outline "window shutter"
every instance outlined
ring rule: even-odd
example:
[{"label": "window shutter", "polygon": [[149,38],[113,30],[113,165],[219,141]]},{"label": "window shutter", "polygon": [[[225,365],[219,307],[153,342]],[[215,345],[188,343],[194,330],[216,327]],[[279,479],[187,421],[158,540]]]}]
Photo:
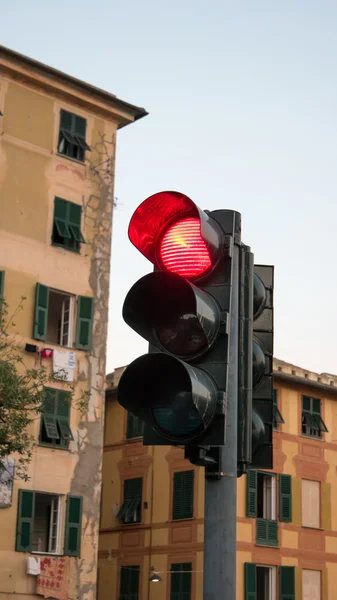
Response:
[{"label": "window shutter", "polygon": [[60,198],[55,197],[54,206],[54,224],[56,228],[59,235],[65,238],[70,239],[71,237],[67,222],[68,220],[68,202]]},{"label": "window shutter", "polygon": [[92,340],[93,312],[93,297],[80,296],[78,297],[77,318],[76,341],[76,348],[79,349],[91,350]]},{"label": "window shutter", "polygon": [[267,525],[268,521],[263,519],[257,519],[256,522],[256,543],[259,544],[265,545],[267,542],[268,536]]},{"label": "window shutter", "polygon": [[127,424],[126,439],[131,439],[143,436],[144,424],[137,416],[132,413],[133,412],[128,411],[127,418]]},{"label": "window shutter", "polygon": [[80,557],[81,537],[82,507],[82,496],[75,496],[67,495],[67,508],[65,530],[65,543],[64,554],[68,556],[73,556]]},{"label": "window shutter", "polygon": [[245,600],[257,600],[256,593],[256,565],[253,563],[244,563],[244,580],[245,596]]},{"label": "window shutter", "polygon": [[0,271],[0,312],[2,303],[1,300],[5,299],[4,298],[4,287],[5,275],[5,271],[1,270]]},{"label": "window shutter", "polygon": [[174,473],[173,492],[173,504],[172,519],[174,520],[192,518],[193,514],[194,486],[194,470],[179,472]]},{"label": "window shutter", "polygon": [[74,115],[74,128],[73,133],[78,135],[84,138],[85,140],[86,134],[86,121],[84,118]]},{"label": "window shutter", "polygon": [[59,439],[59,434],[57,429],[56,418],[56,413],[57,391],[49,388],[44,388],[44,394],[42,408],[43,414],[42,416],[44,423],[47,436],[52,439]]},{"label": "window shutter", "polygon": [[34,508],[35,492],[20,489],[19,491],[18,510],[16,540],[16,551],[26,552],[30,552],[32,548],[33,527],[34,519]]},{"label": "window shutter", "polygon": [[247,474],[247,494],[246,517],[256,517],[257,511],[257,472],[254,470],[249,470]]},{"label": "window shutter", "polygon": [[74,203],[69,203],[69,228],[72,236],[76,241],[81,243],[85,243],[84,237],[81,232],[81,221],[82,207]]},{"label": "window shutter", "polygon": [[139,566],[129,566],[125,567],[121,567],[120,576],[120,591],[119,600],[138,600],[139,580]]},{"label": "window shutter", "polygon": [[132,479],[126,479],[124,482],[124,502],[133,500],[142,498],[142,478],[134,478]]},{"label": "window shutter", "polygon": [[279,513],[279,520],[282,522],[292,522],[292,495],[291,476],[282,474],[279,477]]},{"label": "window shutter", "polygon": [[70,399],[70,393],[60,390],[58,392],[57,407],[56,411],[58,422],[63,439],[67,441],[74,439],[70,428],[70,408],[71,404]]},{"label": "window shutter", "polygon": [[48,313],[49,295],[49,288],[37,282],[36,287],[35,308],[34,315],[33,338],[36,339],[45,341],[47,334]]},{"label": "window shutter", "polygon": [[190,600],[191,596],[191,584],[192,580],[191,575],[192,567],[192,563],[178,563],[176,564],[171,564],[170,592],[170,600]]},{"label": "window shutter", "polygon": [[295,568],[286,566],[287,567],[280,567],[279,570],[280,575],[279,579],[280,583],[280,591],[279,600],[295,600]]},{"label": "window shutter", "polygon": [[67,111],[63,110],[61,110],[60,119],[60,128],[70,132],[72,131],[73,114]]}]

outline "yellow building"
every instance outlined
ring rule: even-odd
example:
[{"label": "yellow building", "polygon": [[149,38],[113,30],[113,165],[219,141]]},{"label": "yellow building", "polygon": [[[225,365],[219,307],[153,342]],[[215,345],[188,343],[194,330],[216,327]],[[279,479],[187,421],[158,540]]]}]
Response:
[{"label": "yellow building", "polygon": [[83,414],[66,400],[66,382],[56,379],[44,401],[44,413],[36,418],[30,432],[35,436],[36,444],[28,471],[29,481],[0,479],[0,599],[32,600],[44,594],[49,597],[94,600],[96,596],[96,567],[98,543],[105,380],[105,364],[111,240],[116,131],[147,114],[144,110],[120,100],[115,96],[0,46],[0,296],[4,296],[11,312],[17,307],[23,295],[26,299],[11,331],[16,334],[26,366],[45,366],[49,372],[62,370],[75,387],[75,400],[85,391],[91,392],[88,407]]},{"label": "yellow building", "polygon": [[[238,479],[237,522],[237,600],[335,600],[337,592],[337,514],[333,507],[337,506],[337,377],[326,374],[320,375],[275,359],[274,364],[274,470],[267,472],[253,472]],[[123,369],[117,369],[110,378],[106,398],[106,412],[103,466],[103,485],[99,551],[98,600],[202,600],[204,488],[204,469],[193,466],[184,459],[182,449],[170,447],[143,447],[141,423],[118,404],[115,391]],[[154,571],[159,573],[161,581],[155,583],[149,581]]]}]

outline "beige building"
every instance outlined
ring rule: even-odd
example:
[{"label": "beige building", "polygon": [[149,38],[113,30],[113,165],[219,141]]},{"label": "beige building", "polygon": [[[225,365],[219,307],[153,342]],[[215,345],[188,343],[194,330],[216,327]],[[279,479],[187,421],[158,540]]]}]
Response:
[{"label": "beige building", "polygon": [[[238,479],[237,520],[237,600],[334,600],[337,595],[337,504],[337,377],[329,374],[318,374],[278,360],[274,360],[274,426],[273,439],[274,467],[272,471],[254,471]],[[99,550],[99,600],[203,600],[203,584],[204,469],[192,465],[186,460],[182,449],[166,446],[147,447],[142,444],[143,424],[118,404],[116,393],[122,367],[110,377],[106,398],[105,436],[103,462],[103,487]],[[154,572],[159,573],[160,582],[149,581]]]},{"label": "beige building", "polygon": [[111,233],[114,202],[115,143],[117,130],[146,115],[145,110],[118,99],[113,95],[0,46],[0,290],[11,310],[17,307],[22,296],[27,297],[14,328],[26,366],[45,366],[49,373],[63,369],[75,389],[75,400],[87,391],[90,395],[87,411],[82,413],[67,401],[66,383],[57,379],[46,392],[42,415],[35,419],[31,429],[36,441],[32,460],[28,470],[29,481],[0,479],[0,600],[31,600],[42,595],[56,598],[91,600],[96,599],[96,565],[98,541],[105,382],[105,365],[109,288]]}]

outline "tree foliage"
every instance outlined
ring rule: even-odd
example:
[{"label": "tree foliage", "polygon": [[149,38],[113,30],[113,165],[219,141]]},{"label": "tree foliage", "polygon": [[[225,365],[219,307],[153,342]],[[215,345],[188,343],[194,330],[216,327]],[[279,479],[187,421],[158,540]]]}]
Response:
[{"label": "tree foliage", "polygon": [[[0,304],[0,429],[0,467],[4,459],[13,454],[16,459],[16,478],[28,479],[27,470],[32,457],[35,440],[29,430],[34,421],[39,418],[42,408],[45,387],[53,385],[56,379],[64,380],[65,376],[61,374],[49,373],[45,366],[41,365],[35,353],[35,362],[32,357],[27,358],[27,363],[35,363],[34,367],[25,365],[23,350],[23,345],[16,334],[9,333],[9,329],[15,327],[15,318],[23,309],[25,297],[22,297],[20,302],[13,314],[9,317],[7,303],[3,299]],[[82,411],[86,408],[88,401],[88,392],[82,392],[81,397],[74,402],[74,386],[67,382],[63,382],[69,394],[69,401]]]}]

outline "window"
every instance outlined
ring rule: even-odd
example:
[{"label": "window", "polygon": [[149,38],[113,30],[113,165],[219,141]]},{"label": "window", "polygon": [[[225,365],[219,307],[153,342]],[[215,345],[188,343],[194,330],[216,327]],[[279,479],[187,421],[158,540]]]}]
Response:
[{"label": "window", "polygon": [[[244,600],[276,600],[277,597],[280,600],[295,600],[295,567],[279,567],[259,565],[252,563],[245,563],[244,568],[244,587],[245,591]],[[277,595],[277,587],[279,592]]]},{"label": "window", "polygon": [[[19,490],[19,502],[16,539],[16,551],[28,552],[61,553],[61,527],[63,503],[63,498],[59,495],[26,490]],[[82,510],[82,498],[68,495],[67,500],[67,508],[65,517],[64,546],[64,554],[74,556],[80,556],[80,541]]]},{"label": "window", "polygon": [[194,470],[189,471],[183,471],[174,473],[173,488],[173,498],[172,519],[175,520],[193,518],[194,483]]},{"label": "window", "polygon": [[121,567],[120,576],[120,592],[118,600],[138,600],[139,586],[139,566],[127,566]]},{"label": "window", "polygon": [[47,444],[64,448],[68,448],[68,443],[74,439],[70,428],[70,410],[71,406],[69,393],[64,391],[50,388],[44,389],[44,398],[42,408],[40,436],[40,443]]},{"label": "window", "polygon": [[1,320],[2,303],[3,305],[4,295],[4,291],[5,275],[5,271],[1,270],[0,271],[0,318]]},{"label": "window", "polygon": [[321,400],[317,398],[314,398],[306,396],[302,396],[302,434],[308,436],[321,438],[322,432],[329,432],[324,422],[321,417]]},{"label": "window", "polygon": [[277,501],[277,486],[278,488],[278,504],[279,520],[283,522],[291,522],[292,518],[292,509],[291,476],[283,474],[278,475],[250,470],[247,475],[247,508],[246,513],[248,517],[253,517],[257,518],[256,527],[256,542],[258,545],[277,546],[278,542]]},{"label": "window", "polygon": [[280,423],[284,423],[284,420],[282,416],[278,407],[278,391],[277,389],[273,389],[273,426],[274,430],[277,430]]},{"label": "window", "polygon": [[142,478],[136,478],[132,479],[128,479],[124,481],[124,494],[123,503],[117,515],[117,519],[121,519],[124,524],[128,524],[139,523],[141,520],[142,487]]},{"label": "window", "polygon": [[171,564],[170,591],[170,600],[191,600],[192,563],[177,563],[175,564]]},{"label": "window", "polygon": [[60,125],[58,145],[58,152],[63,155],[83,162],[85,158],[85,150],[91,150],[85,140],[86,134],[86,120],[83,118],[64,110],[61,110],[60,117]]},{"label": "window", "polygon": [[310,570],[302,569],[302,590],[303,600],[321,600],[321,571]]},{"label": "window", "polygon": [[143,436],[144,428],[144,424],[139,418],[129,411],[127,414],[127,426],[126,437],[127,439],[131,439],[138,438]]},{"label": "window", "polygon": [[[75,297],[63,292],[51,289],[37,282],[36,287],[36,293],[34,319],[33,334],[34,339],[46,341],[63,346],[72,347],[74,340],[74,327]],[[93,303],[93,298],[79,295],[77,305],[77,316],[75,345],[77,349],[90,350],[92,341]]]},{"label": "window", "polygon": [[316,481],[312,481],[303,479],[302,482],[302,526],[307,527],[316,528],[320,528],[320,514],[321,510],[320,493],[320,482]]},{"label": "window", "polygon": [[57,197],[56,196],[54,203],[54,215],[52,237],[52,241],[53,245],[61,246],[71,251],[79,252],[80,248],[80,243],[86,243],[81,232],[81,221],[82,207],[76,204]]}]

